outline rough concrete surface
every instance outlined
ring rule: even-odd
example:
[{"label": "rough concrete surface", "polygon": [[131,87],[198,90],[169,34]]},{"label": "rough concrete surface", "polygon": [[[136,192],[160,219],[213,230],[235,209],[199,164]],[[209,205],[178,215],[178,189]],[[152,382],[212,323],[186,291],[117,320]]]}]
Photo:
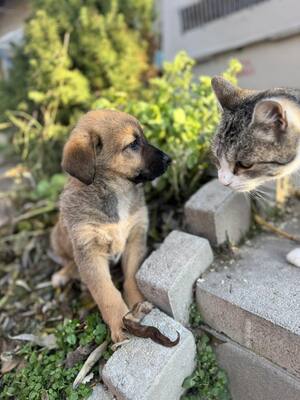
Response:
[{"label": "rough concrete surface", "polygon": [[216,352],[219,364],[227,372],[232,400],[300,400],[300,380],[291,375],[281,368],[262,357],[258,356],[254,353],[232,342],[225,342],[216,346]]},{"label": "rough concrete surface", "polygon": [[168,236],[158,250],[154,251],[145,261],[138,272],[136,277],[139,288],[146,298],[153,303],[180,322],[186,324],[189,318],[189,307],[192,301],[193,291],[193,286],[197,278],[206,270],[213,260],[213,255],[208,240],[182,232],[172,231]]},{"label": "rough concrete surface", "polygon": [[[214,266],[217,271],[209,272],[203,279],[197,282],[197,301],[202,315],[207,324],[216,330],[225,333],[228,337],[270,360],[297,376],[300,376],[300,269],[289,265],[286,260],[286,254],[296,245],[287,240],[279,238],[269,234],[262,234],[241,248],[238,259],[233,263],[233,268],[218,270],[221,264],[217,261]],[[297,219],[290,217],[289,224],[282,224],[281,228],[288,228],[291,232],[300,229],[300,225]]]},{"label": "rough concrete surface", "polygon": [[116,399],[108,390],[105,386],[101,384],[98,384],[93,388],[93,392],[89,398],[87,399],[90,400],[112,400]]},{"label": "rough concrete surface", "polygon": [[242,193],[233,192],[231,189],[222,185],[216,180],[212,180],[197,191],[186,203],[184,207],[184,222],[187,232],[197,235],[205,237],[214,245],[220,245],[224,243],[228,240],[233,243],[238,243],[248,230],[250,226],[251,216],[251,211],[249,198]]},{"label": "rough concrete surface", "polygon": [[143,323],[149,325],[153,325],[157,327],[172,339],[176,339],[176,330],[180,333],[181,337],[179,344],[175,347],[169,348],[163,346],[155,343],[150,339],[133,338],[113,354],[104,367],[102,375],[104,383],[108,386],[109,390],[120,400],[179,400],[183,390],[181,386],[185,377],[191,374],[195,366],[195,357],[196,351],[194,338],[191,332],[189,331],[180,324],[158,310],[159,309],[155,309],[143,319]]}]

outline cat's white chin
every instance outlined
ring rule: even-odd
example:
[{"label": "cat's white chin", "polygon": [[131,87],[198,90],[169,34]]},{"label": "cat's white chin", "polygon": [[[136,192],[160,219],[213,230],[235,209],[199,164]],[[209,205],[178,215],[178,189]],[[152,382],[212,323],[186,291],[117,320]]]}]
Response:
[{"label": "cat's white chin", "polygon": [[224,183],[220,180],[219,179],[220,183],[236,192],[250,192],[256,189],[264,183],[266,182],[266,179],[260,178],[249,180],[235,176],[230,183],[231,184],[224,185]]}]

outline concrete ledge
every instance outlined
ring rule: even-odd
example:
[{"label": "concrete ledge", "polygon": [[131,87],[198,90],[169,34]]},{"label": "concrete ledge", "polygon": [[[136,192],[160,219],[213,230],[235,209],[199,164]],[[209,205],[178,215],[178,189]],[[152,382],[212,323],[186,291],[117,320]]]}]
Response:
[{"label": "concrete ledge", "polygon": [[186,376],[190,375],[194,371],[196,350],[194,338],[191,332],[175,321],[155,308],[151,313],[144,318],[144,324],[157,326],[161,331],[172,339],[176,339],[176,330],[180,333],[181,337],[179,344],[173,348],[168,348],[155,343],[149,339],[132,338],[129,343],[124,344],[120,349],[115,352],[106,364],[103,370],[103,380],[111,392],[116,396],[118,400],[179,400],[183,392],[182,383]]},{"label": "concrete ledge", "polygon": [[93,388],[93,392],[89,398],[86,400],[112,400],[116,399],[108,390],[108,389],[103,386],[105,385],[99,384]]},{"label": "concrete ledge", "polygon": [[282,369],[262,357],[256,355],[252,352],[232,342],[226,342],[216,346],[216,352],[219,364],[227,373],[229,380],[232,400],[300,400],[300,381]]},{"label": "concrete ledge", "polygon": [[[239,257],[232,268],[208,273],[203,280],[197,282],[196,297],[200,312],[206,323],[215,330],[223,333],[234,341],[244,346],[287,370],[295,376],[300,377],[300,269],[289,265],[285,259],[286,253],[293,245],[285,240],[268,235],[260,235],[250,245],[246,245],[241,249]],[[214,267],[218,268],[217,262]]]},{"label": "concrete ledge", "polygon": [[185,325],[189,319],[189,307],[192,301],[193,290],[193,286],[197,278],[206,270],[213,260],[213,255],[209,243],[206,239],[200,238],[183,232],[173,231],[166,238],[158,250],[154,251],[145,261],[136,275],[137,283],[145,298]]}]

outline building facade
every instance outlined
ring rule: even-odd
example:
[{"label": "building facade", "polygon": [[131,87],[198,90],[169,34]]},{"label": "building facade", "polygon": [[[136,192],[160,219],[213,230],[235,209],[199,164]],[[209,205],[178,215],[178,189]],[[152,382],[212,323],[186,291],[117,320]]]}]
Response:
[{"label": "building facade", "polygon": [[300,58],[299,54],[300,46],[300,0],[163,0],[161,7],[162,16],[161,20],[162,38],[162,47],[165,58],[169,60],[173,58],[177,52],[184,49],[191,56],[197,60],[196,74],[203,74],[214,75],[223,71],[231,58],[238,58],[242,63],[244,68],[239,80],[242,86],[260,89],[275,86],[291,86],[300,87]]},{"label": "building facade", "polygon": [[5,77],[9,68],[10,64],[11,56],[11,43],[18,44],[22,39],[23,25],[30,12],[29,0],[0,0],[0,77]]}]

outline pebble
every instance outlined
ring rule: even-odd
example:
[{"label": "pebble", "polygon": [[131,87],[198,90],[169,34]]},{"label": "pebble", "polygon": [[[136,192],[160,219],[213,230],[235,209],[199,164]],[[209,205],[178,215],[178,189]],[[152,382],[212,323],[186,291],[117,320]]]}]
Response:
[{"label": "pebble", "polygon": [[300,267],[300,248],[296,248],[294,249],[288,253],[286,257],[287,261],[297,267]]}]

